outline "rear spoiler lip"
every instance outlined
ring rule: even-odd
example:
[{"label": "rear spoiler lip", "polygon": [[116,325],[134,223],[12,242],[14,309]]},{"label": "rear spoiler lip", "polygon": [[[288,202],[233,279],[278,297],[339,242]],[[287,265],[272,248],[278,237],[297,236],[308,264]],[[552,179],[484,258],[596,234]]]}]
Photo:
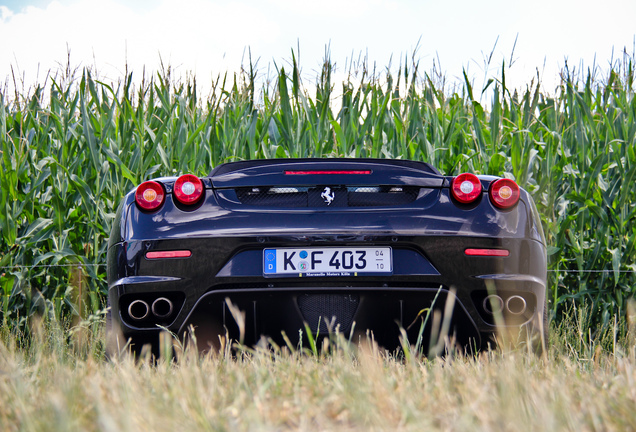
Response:
[{"label": "rear spoiler lip", "polygon": [[246,168],[271,166],[278,165],[289,165],[297,170],[299,166],[308,166],[305,164],[316,164],[328,166],[341,166],[345,164],[361,164],[365,166],[376,165],[386,165],[408,167],[421,170],[425,170],[434,174],[442,175],[437,169],[428,163],[419,161],[396,159],[364,158],[276,158],[272,159],[257,159],[224,163],[217,166],[208,176],[211,177]]},{"label": "rear spoiler lip", "polygon": [[[231,163],[220,165],[209,174],[214,188],[225,188],[271,186],[303,186],[326,185],[398,185],[428,187],[441,187],[445,179],[437,170],[427,163],[421,162],[384,159],[272,159],[268,160],[257,160]],[[306,174],[288,175],[286,171],[322,171],[371,171],[370,174]]]}]

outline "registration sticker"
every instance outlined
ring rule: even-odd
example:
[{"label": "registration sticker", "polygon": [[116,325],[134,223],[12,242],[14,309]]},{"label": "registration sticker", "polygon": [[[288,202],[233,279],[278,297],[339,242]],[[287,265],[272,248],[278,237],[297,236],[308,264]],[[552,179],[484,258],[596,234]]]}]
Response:
[{"label": "registration sticker", "polygon": [[293,276],[300,277],[381,275],[392,275],[392,251],[390,247],[327,247],[325,248],[287,248],[267,249],[263,250],[263,274],[267,277]]}]

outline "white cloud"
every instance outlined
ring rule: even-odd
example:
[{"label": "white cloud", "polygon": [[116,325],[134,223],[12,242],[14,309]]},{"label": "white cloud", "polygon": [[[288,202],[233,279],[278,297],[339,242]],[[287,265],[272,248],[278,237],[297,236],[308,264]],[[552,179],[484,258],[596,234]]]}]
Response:
[{"label": "white cloud", "polygon": [[269,3],[281,11],[288,13],[292,13],[305,18],[320,17],[328,17],[331,19],[347,19],[364,17],[366,15],[376,14],[388,11],[396,11],[398,7],[396,0],[323,0],[319,2],[312,0],[269,0]]},{"label": "white cloud", "polygon": [[5,76],[9,75],[11,64],[25,74],[27,83],[34,83],[38,69],[41,81],[45,72],[65,62],[69,50],[72,66],[94,66],[101,75],[115,80],[122,76],[127,63],[130,70],[141,71],[145,65],[149,69],[159,69],[161,59],[183,73],[191,72],[209,75],[239,69],[244,49],[250,45],[255,52],[273,41],[279,33],[277,24],[263,17],[251,6],[235,2],[219,4],[201,0],[166,0],[149,11],[135,10],[114,0],[101,0],[97,9],[91,1],[81,1],[66,5],[56,2],[49,4],[45,9],[29,7],[20,13],[12,13],[3,7],[0,25],[0,40],[10,42],[0,45],[0,58],[4,59],[0,71]]},{"label": "white cloud", "polygon": [[0,5],[0,21],[3,21],[9,18],[13,13],[10,9],[5,6]]},{"label": "white cloud", "polygon": [[[443,2],[430,0],[234,0],[172,0],[132,2],[123,0],[56,0],[43,7],[25,7],[18,13],[0,5],[0,76],[9,76],[12,65],[24,73],[27,86],[34,83],[38,72],[40,82],[48,70],[65,63],[70,49],[72,66],[94,66],[102,78],[121,79],[126,63],[138,79],[144,66],[147,73],[160,67],[160,57],[180,74],[195,72],[201,86],[217,75],[238,70],[248,47],[261,70],[266,70],[273,61],[283,66],[291,57],[291,51],[300,47],[300,62],[308,83],[317,75],[328,45],[342,77],[345,60],[367,54],[371,67],[375,64],[380,72],[385,70],[391,57],[394,67],[417,46],[421,72],[429,71],[438,56],[447,75],[460,79],[464,66],[479,80],[485,74],[498,74],[503,60],[508,64],[516,36],[515,65],[507,73],[515,88],[527,84],[546,59],[545,76],[554,82],[565,57],[576,65],[582,58],[588,66],[597,54],[597,64],[606,65],[612,51],[632,46],[635,31],[631,22],[636,14],[636,3],[631,0],[607,0],[602,4],[588,0],[538,0],[515,2],[496,0]],[[483,58],[489,54],[498,39],[489,73],[483,71]]]}]

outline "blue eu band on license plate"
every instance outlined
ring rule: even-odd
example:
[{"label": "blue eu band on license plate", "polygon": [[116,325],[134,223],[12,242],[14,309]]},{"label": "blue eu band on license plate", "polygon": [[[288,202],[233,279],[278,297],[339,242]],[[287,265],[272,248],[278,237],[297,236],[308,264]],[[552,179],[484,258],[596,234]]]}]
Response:
[{"label": "blue eu band on license plate", "polygon": [[392,275],[392,251],[390,247],[329,247],[325,248],[289,248],[263,249],[263,276],[294,276],[299,277],[385,275]]}]

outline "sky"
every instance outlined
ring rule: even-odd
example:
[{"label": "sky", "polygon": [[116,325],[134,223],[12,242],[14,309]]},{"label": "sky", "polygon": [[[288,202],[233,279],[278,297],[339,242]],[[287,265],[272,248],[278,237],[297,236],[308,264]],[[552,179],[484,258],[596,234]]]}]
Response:
[{"label": "sky", "polygon": [[136,79],[169,64],[176,76],[196,76],[198,85],[203,88],[220,74],[236,71],[248,64],[249,53],[260,74],[290,65],[292,52],[299,59],[305,83],[315,81],[327,51],[336,68],[336,77],[343,78],[352,60],[366,59],[368,66],[382,72],[390,66],[395,70],[401,61],[415,59],[423,72],[441,71],[448,82],[460,81],[465,69],[478,88],[490,76],[497,77],[504,64],[508,87],[524,89],[539,72],[543,88],[549,92],[557,86],[559,73],[567,62],[570,68],[597,68],[600,75],[607,71],[612,60],[621,59],[624,50],[633,56],[636,36],[636,0],[519,0],[418,0],[91,0],[0,0],[0,83],[12,89],[14,79],[26,87],[43,82],[47,75],[59,71],[68,63],[74,68],[90,67],[104,80],[115,82],[131,71]]}]

